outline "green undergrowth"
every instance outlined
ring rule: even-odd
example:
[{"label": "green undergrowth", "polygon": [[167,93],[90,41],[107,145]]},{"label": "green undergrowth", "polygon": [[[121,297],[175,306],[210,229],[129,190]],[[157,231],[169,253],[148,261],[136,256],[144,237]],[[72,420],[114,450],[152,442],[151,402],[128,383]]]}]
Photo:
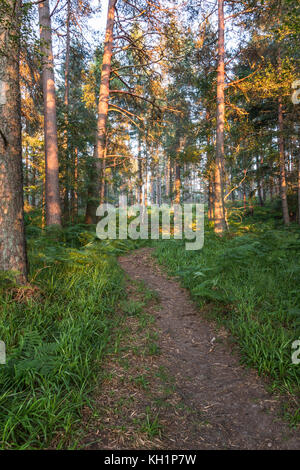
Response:
[{"label": "green undergrowth", "polygon": [[232,217],[230,233],[221,239],[214,234],[206,222],[204,248],[198,251],[186,251],[184,241],[167,240],[156,243],[155,255],[160,263],[166,266],[170,274],[179,276],[183,285],[190,290],[191,295],[201,308],[206,306],[205,312],[230,330],[241,351],[241,359],[244,364],[256,368],[259,374],[270,377],[271,390],[284,392],[292,398],[293,407],[287,406],[286,412],[291,422],[295,424],[300,421],[299,407],[295,405],[300,389],[300,364],[292,364],[292,343],[300,338],[300,231],[298,226],[294,224],[289,229],[285,229],[270,216],[271,208],[256,208],[253,217],[247,219]]},{"label": "green undergrowth", "polygon": [[60,448],[68,446],[78,424],[82,407],[89,402],[90,393],[99,382],[99,372],[103,357],[110,349],[110,338],[117,321],[115,313],[116,305],[123,293],[123,276],[115,256],[135,247],[134,241],[97,241],[92,230],[79,225],[62,230],[54,228],[45,231],[33,226],[27,227],[30,270],[29,285],[22,288],[16,284],[12,275],[3,272],[0,279],[0,339],[5,342],[7,355],[6,365],[0,365],[0,448],[5,449],[35,449],[51,447]]}]

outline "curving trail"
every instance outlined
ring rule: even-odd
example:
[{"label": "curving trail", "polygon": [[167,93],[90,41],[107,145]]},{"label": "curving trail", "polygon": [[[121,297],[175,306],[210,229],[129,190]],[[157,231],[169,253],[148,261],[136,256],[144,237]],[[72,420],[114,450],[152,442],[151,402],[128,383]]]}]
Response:
[{"label": "curving trail", "polygon": [[292,430],[279,419],[280,405],[278,400],[266,392],[263,380],[258,377],[255,371],[247,369],[240,365],[237,356],[232,354],[226,330],[214,329],[213,325],[203,318],[189,297],[188,292],[174,280],[169,278],[155,262],[151,256],[151,249],[143,248],[119,259],[123,269],[132,280],[143,281],[147,287],[156,291],[159,297],[160,307],[154,313],[159,338],[160,354],[157,359],[159,365],[164,367],[174,379],[174,391],[182,404],[181,409],[185,411],[181,414],[179,423],[175,411],[167,416],[168,425],[162,438],[161,447],[172,449],[296,449],[300,447],[300,436],[298,431]]}]

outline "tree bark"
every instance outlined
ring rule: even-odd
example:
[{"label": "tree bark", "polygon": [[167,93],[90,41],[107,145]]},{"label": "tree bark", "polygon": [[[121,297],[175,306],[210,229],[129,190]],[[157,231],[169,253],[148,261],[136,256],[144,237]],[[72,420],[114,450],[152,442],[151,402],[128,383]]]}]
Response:
[{"label": "tree bark", "polygon": [[214,214],[215,222],[214,230],[217,234],[221,235],[225,232],[226,228],[224,205],[223,172],[224,162],[224,133],[225,111],[224,86],[224,78],[225,74],[224,57],[225,53],[224,46],[224,0],[218,0],[218,58],[217,81],[217,119],[216,142],[215,182]]},{"label": "tree bark", "polygon": [[[70,219],[70,214],[72,217],[72,189],[71,174],[70,167],[72,164],[70,157],[69,140],[68,136],[69,114],[69,98],[70,82],[69,78],[70,56],[70,29],[71,7],[71,0],[67,0],[66,34],[66,52],[65,59],[64,82],[64,118],[65,122],[64,141],[65,158],[64,161],[64,177],[65,181],[63,195],[64,193],[63,213],[63,217],[66,221]],[[70,202],[70,196],[69,191],[71,185],[71,205]]]},{"label": "tree bark", "polygon": [[45,189],[46,215],[46,224],[51,225],[56,224],[61,226],[61,213],[59,187],[59,169],[58,154],[57,133],[55,88],[54,77],[54,69],[52,47],[52,43],[51,22],[49,8],[49,0],[43,0],[39,5],[39,17],[40,31],[41,47],[43,58],[42,78],[43,84],[44,112],[45,157],[46,188]]},{"label": "tree bark", "polygon": [[110,87],[109,86],[111,71],[111,66],[113,46],[113,34],[116,0],[109,0],[107,19],[105,40],[103,58],[102,67],[100,88],[98,108],[97,132],[96,147],[96,151],[97,161],[96,165],[97,169],[98,185],[98,192],[101,202],[101,178],[102,172],[101,170],[105,156],[108,112]]},{"label": "tree bark", "polygon": [[138,140],[138,200],[138,204],[142,204],[143,200],[143,167],[141,157],[142,154],[141,149],[141,137],[139,133]]},{"label": "tree bark", "polygon": [[66,29],[66,49],[65,66],[64,77],[65,81],[64,94],[64,104],[66,108],[66,118],[68,118],[67,110],[69,103],[69,92],[70,86],[69,79],[69,75],[70,53],[70,30],[71,8],[71,0],[67,0],[67,8]]},{"label": "tree bark", "polygon": [[208,186],[208,217],[209,221],[212,221],[214,218],[214,186],[213,177],[213,173],[210,168],[209,170],[209,174],[208,179],[209,179]]},{"label": "tree bark", "polygon": [[298,190],[298,223],[300,226],[300,157],[298,154],[298,160],[297,164],[298,176],[297,180]]},{"label": "tree bark", "polygon": [[285,225],[288,225],[290,221],[289,218],[289,214],[287,198],[286,174],[285,169],[285,159],[284,148],[283,125],[283,114],[281,97],[279,97],[278,102],[278,115],[279,145],[279,156],[280,178],[280,192],[282,205],[283,219]]},{"label": "tree bark", "polygon": [[8,8],[5,13],[4,20],[0,27],[0,51],[6,53],[0,55],[0,270],[18,272],[18,279],[22,284],[27,282],[27,268],[26,247],[24,229],[23,204],[22,150],[21,143],[21,119],[19,73],[19,54],[20,12],[21,4],[20,0],[8,0],[7,4]]},{"label": "tree bark", "polygon": [[180,172],[181,168],[180,164],[177,162],[175,162],[175,204],[180,204],[181,194],[181,176]]},{"label": "tree bark", "polygon": [[85,217],[85,224],[92,224],[96,223],[96,211],[98,204],[96,197],[96,162],[96,143],[94,147],[94,152],[92,160],[89,164],[88,171],[88,180],[87,201]]}]

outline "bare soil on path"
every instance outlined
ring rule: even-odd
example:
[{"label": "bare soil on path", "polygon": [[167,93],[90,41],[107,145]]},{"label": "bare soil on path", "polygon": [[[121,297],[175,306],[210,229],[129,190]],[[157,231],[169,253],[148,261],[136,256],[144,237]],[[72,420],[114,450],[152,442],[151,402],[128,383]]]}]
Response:
[{"label": "bare soil on path", "polygon": [[[170,279],[154,260],[150,248],[143,248],[118,259],[128,278],[128,297],[137,301],[138,291],[131,285],[141,282],[148,288],[156,292],[160,302],[147,304],[145,308],[156,320],[149,328],[149,334],[156,334],[160,354],[135,356],[132,352],[145,335],[132,316],[126,321],[129,331],[131,347],[124,352],[127,361],[126,366],[112,356],[108,369],[114,371],[113,378],[107,382],[107,404],[99,403],[101,417],[99,421],[107,423],[99,431],[90,430],[86,448],[127,449],[290,449],[300,449],[300,435],[298,430],[292,429],[280,417],[281,407],[279,399],[268,393],[264,382],[254,370],[247,369],[241,365],[237,354],[233,353],[228,332],[222,328],[216,328],[194,304],[186,290],[174,279]],[[133,387],[129,385],[128,376],[145,377],[144,370],[149,372],[145,387],[137,387],[138,379],[131,380]],[[125,402],[126,397],[132,397],[131,402]],[[122,404],[116,412],[116,403]],[[123,397],[119,397],[122,386]],[[111,389],[115,389],[115,394],[111,395]],[[147,425],[137,426],[143,422]]]}]

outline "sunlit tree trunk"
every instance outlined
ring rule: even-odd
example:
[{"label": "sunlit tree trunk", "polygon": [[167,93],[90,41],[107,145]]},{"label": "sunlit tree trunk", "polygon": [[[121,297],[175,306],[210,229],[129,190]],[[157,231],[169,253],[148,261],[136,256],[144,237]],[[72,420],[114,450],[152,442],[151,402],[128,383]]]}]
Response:
[{"label": "sunlit tree trunk", "polygon": [[26,284],[27,276],[27,262],[24,229],[23,206],[22,156],[21,137],[21,120],[19,74],[19,48],[20,14],[21,0],[8,0],[6,9],[0,24],[0,50],[6,53],[0,55],[0,269],[6,271],[18,271],[18,281]]},{"label": "sunlit tree trunk", "polygon": [[111,71],[111,66],[113,46],[113,34],[116,0],[109,0],[107,19],[105,40],[103,58],[102,67],[100,88],[98,108],[97,133],[96,147],[97,163],[97,171],[99,194],[101,199],[101,170],[105,156],[106,140],[106,131],[108,112],[110,87],[109,86]]},{"label": "sunlit tree trunk", "polygon": [[214,221],[214,177],[213,162],[213,158],[211,150],[211,143],[212,137],[211,139],[210,125],[209,127],[211,116],[209,108],[206,108],[207,133],[206,137],[207,139],[207,161],[208,183],[208,217],[209,221]]},{"label": "sunlit tree trunk", "polygon": [[71,168],[69,142],[68,135],[69,115],[69,92],[70,88],[69,77],[70,55],[70,30],[71,8],[71,0],[67,0],[67,7],[66,30],[66,48],[65,59],[64,82],[64,110],[65,114],[64,118],[65,122],[64,141],[65,159],[64,165],[65,171],[65,185],[63,193],[64,195],[64,200],[63,211],[64,219],[68,220],[72,211],[72,200],[71,203],[71,211],[70,210],[69,189],[71,185],[71,199],[72,197],[72,183],[70,186],[71,174]]},{"label": "sunlit tree trunk", "polygon": [[286,180],[285,161],[284,146],[283,125],[283,115],[281,97],[279,97],[278,108],[278,115],[279,145],[279,155],[280,177],[280,191],[282,206],[284,225],[288,225],[290,221],[289,218],[289,214],[287,198],[287,189]]},{"label": "sunlit tree trunk", "polygon": [[271,175],[269,181],[269,187],[270,199],[272,202],[273,196],[273,178]]},{"label": "sunlit tree trunk", "polygon": [[225,213],[224,208],[223,181],[224,153],[224,133],[225,111],[224,88],[224,78],[225,74],[224,59],[225,50],[224,49],[224,0],[218,0],[218,58],[217,81],[217,119],[216,142],[215,180],[214,216],[215,220],[214,229],[216,233],[222,235],[226,229]]},{"label": "sunlit tree trunk", "polygon": [[175,204],[180,204],[181,194],[181,171],[180,173],[181,168],[179,163],[177,162],[175,162]]},{"label": "sunlit tree trunk", "polygon": [[46,203],[46,221],[47,225],[57,224],[61,226],[61,215],[59,185],[59,170],[58,153],[57,134],[56,111],[56,104],[52,45],[51,22],[49,8],[49,0],[45,0],[38,4],[39,10],[39,18],[40,30],[41,48],[43,56],[42,78],[43,84],[44,110],[45,157],[46,187],[45,201]]}]

